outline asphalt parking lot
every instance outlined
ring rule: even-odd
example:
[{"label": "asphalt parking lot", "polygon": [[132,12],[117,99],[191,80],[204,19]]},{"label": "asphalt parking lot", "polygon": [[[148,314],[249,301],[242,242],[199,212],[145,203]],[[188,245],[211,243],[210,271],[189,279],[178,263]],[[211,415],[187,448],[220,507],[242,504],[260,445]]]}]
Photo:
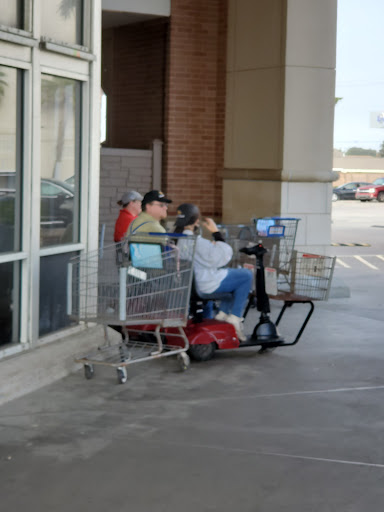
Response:
[{"label": "asphalt parking lot", "polygon": [[[317,303],[314,314],[299,344],[264,354],[253,348],[218,353],[212,361],[193,364],[187,372],[180,373],[174,360],[159,360],[130,367],[127,384],[117,385],[115,371],[99,367],[93,380],[85,380],[81,370],[58,382],[0,407],[0,470],[1,510],[8,512],[25,508],[32,512],[106,511],[163,512],[237,511],[244,512],[360,512],[381,510],[384,502],[384,466],[382,405],[384,396],[382,333],[384,327],[381,285],[376,271],[364,265],[353,273],[341,265],[335,274],[349,281],[352,297]],[[294,306],[281,329],[282,335],[291,336],[300,320],[301,306]],[[367,248],[333,247],[334,251],[351,255]],[[253,309],[246,326],[249,331],[259,318]],[[347,217],[350,209],[371,206],[359,204],[344,206]],[[379,254],[383,254],[378,246],[370,245]],[[342,234],[349,241],[352,231]],[[277,302],[273,307],[273,316],[277,315]],[[103,336],[99,329],[94,336]]]}]

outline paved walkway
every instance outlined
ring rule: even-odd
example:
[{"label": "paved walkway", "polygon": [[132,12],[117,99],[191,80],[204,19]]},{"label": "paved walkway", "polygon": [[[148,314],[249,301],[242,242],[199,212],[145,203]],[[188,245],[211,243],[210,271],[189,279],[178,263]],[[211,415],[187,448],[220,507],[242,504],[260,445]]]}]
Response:
[{"label": "paved walkway", "polygon": [[[302,339],[296,347],[278,349],[263,356],[254,349],[220,352],[211,362],[193,364],[188,372],[180,373],[171,359],[130,366],[126,385],[117,385],[115,371],[99,367],[93,380],[86,381],[80,371],[56,383],[0,407],[0,482],[2,512],[26,510],[30,512],[127,512],[209,512],[380,512],[384,505],[384,464],[383,437],[384,365],[382,304],[358,301],[355,294],[351,299],[332,299],[327,303],[319,303]],[[280,329],[288,337],[302,309],[296,305],[290,312],[290,321]],[[253,311],[249,324],[257,320]]]}]

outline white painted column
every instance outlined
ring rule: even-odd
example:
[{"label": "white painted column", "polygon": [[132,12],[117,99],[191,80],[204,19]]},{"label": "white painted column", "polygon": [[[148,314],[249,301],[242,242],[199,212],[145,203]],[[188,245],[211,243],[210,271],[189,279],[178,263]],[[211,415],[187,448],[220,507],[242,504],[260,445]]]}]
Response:
[{"label": "white painted column", "polygon": [[337,177],[332,170],[334,101],[335,84],[337,0],[271,0],[264,2],[229,0],[228,15],[226,113],[224,169],[221,173],[223,180],[223,222],[249,222],[250,218],[275,215],[301,218],[296,244],[307,250],[326,253],[330,243],[332,181]]},{"label": "white painted column", "polygon": [[332,170],[333,129],[336,53],[336,28],[337,0],[288,0],[287,5],[285,72],[282,180],[281,189],[281,216],[301,217],[296,245],[308,246],[314,251],[326,252],[330,244],[331,206],[331,187],[336,175]]},{"label": "white painted column", "polygon": [[99,180],[100,172],[100,111],[101,71],[101,33],[100,29],[101,25],[101,0],[94,0],[93,5],[91,23],[91,48],[96,57],[95,61],[90,62],[89,93],[89,166],[88,197],[88,222],[87,245],[87,250],[96,250],[98,247],[99,231],[98,221],[99,217],[99,194],[100,184]]}]

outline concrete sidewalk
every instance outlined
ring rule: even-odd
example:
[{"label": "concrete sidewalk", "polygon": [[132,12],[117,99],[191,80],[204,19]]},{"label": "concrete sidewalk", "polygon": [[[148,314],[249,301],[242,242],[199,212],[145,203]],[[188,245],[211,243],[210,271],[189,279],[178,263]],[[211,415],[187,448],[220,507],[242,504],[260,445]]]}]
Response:
[{"label": "concrete sidewalk", "polygon": [[[213,361],[195,364],[185,373],[180,373],[174,360],[167,359],[130,366],[127,384],[118,386],[114,370],[98,367],[93,380],[86,381],[81,370],[55,383],[0,407],[0,468],[1,510],[7,512],[23,510],[30,512],[124,511],[145,512],[234,512],[361,512],[382,510],[384,502],[383,412],[384,387],[382,335],[384,324],[381,305],[352,293],[352,298],[332,299],[326,303],[317,303],[314,314],[299,344],[262,355],[255,348],[218,353]],[[287,338],[292,334],[304,306],[293,306],[281,331]],[[258,316],[253,310],[248,322],[250,331]],[[355,285],[363,293],[363,280]]]}]

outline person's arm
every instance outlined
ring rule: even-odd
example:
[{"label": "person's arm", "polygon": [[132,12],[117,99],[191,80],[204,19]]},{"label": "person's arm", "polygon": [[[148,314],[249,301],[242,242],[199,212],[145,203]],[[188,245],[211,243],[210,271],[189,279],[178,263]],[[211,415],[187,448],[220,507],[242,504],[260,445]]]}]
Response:
[{"label": "person's arm", "polygon": [[120,213],[118,218],[116,221],[115,226],[114,237],[114,241],[117,242],[121,241],[124,237],[129,225],[129,220],[127,223],[127,221]]},{"label": "person's arm", "polygon": [[196,248],[196,253],[195,257],[200,260],[200,263],[209,268],[218,268],[227,265],[232,257],[233,251],[231,246],[223,241],[223,238],[217,227],[216,223],[211,218],[205,218],[202,222],[205,227],[211,232],[216,242],[212,242],[202,238],[198,238]]},{"label": "person's arm", "polygon": [[225,242],[225,241],[221,232],[219,231],[212,233],[213,238],[215,242],[222,241],[220,242]]},{"label": "person's arm", "polygon": [[211,232],[213,237],[215,241],[218,241],[225,242],[225,241],[222,235],[213,219],[209,218],[205,218],[202,222],[202,223],[207,230]]}]

